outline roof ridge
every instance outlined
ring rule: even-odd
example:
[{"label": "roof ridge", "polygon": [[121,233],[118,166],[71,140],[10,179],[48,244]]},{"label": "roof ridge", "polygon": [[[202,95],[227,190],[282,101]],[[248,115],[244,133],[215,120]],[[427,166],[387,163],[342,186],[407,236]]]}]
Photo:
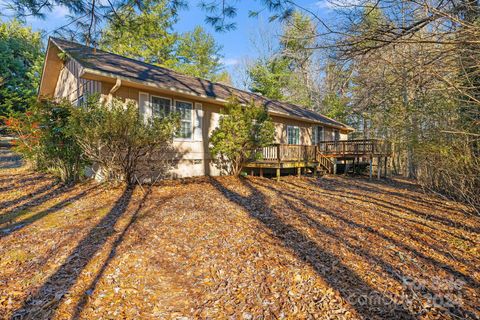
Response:
[{"label": "roof ridge", "polygon": [[[195,76],[187,75],[179,72],[173,69],[163,66],[150,63],[119,54],[101,49],[91,47],[77,42],[59,38],[53,37],[49,37],[54,40],[58,40],[66,42],[80,46],[92,50],[100,51],[104,53],[114,55],[134,62],[139,63],[157,68],[164,69],[184,77],[196,78],[196,79],[213,83],[218,83],[207,79]],[[231,87],[237,90],[240,90],[233,87]]]},{"label": "roof ridge", "polygon": [[[110,55],[127,60],[142,67],[152,68],[161,74],[164,73],[167,77],[176,78],[180,81],[188,82],[194,80],[198,81],[197,85],[203,87],[205,91],[205,85],[212,86],[213,90],[220,90],[221,87],[228,95],[239,95],[240,98],[245,99],[241,94],[246,94],[252,99],[262,100],[264,104],[272,104],[276,109],[281,108],[281,113],[285,112],[293,116],[297,116],[308,119],[312,119],[328,125],[339,126],[347,129],[352,128],[345,124],[306,107],[289,102],[269,98],[257,93],[237,88],[229,84],[222,83],[195,76],[188,75],[163,66],[157,65],[104,50],[81,44],[77,42],[51,36],[49,39],[63,51],[70,55],[68,46],[74,47],[78,47],[79,50],[85,49],[95,54],[98,51],[106,55]],[[72,58],[83,64],[81,60],[73,56]],[[92,57],[93,60],[100,61],[98,57]],[[300,115],[291,114],[296,109],[295,113],[300,113]],[[62,42],[65,44],[66,48],[62,47]],[[108,56],[103,58],[108,60]],[[214,89],[216,85],[219,89]],[[110,71],[114,74],[116,72]],[[323,120],[317,119],[322,118]]]}]

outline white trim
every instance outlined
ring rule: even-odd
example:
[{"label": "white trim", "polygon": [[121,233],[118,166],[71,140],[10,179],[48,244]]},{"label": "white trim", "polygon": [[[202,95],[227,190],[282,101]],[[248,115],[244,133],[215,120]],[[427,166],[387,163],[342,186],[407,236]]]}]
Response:
[{"label": "white trim", "polygon": [[176,102],[181,102],[190,104],[191,106],[190,120],[191,134],[190,138],[184,138],[174,137],[174,141],[193,141],[194,139],[194,125],[193,121],[194,121],[193,117],[194,107],[194,103],[190,101],[183,100],[177,99],[173,99],[174,106],[175,110],[175,112],[177,112],[176,108],[177,110]]},{"label": "white trim", "polygon": [[[152,98],[154,97],[163,99],[171,101],[170,102],[170,109],[175,108],[175,106],[173,104],[173,99],[168,97],[161,96],[152,94],[150,94],[150,96],[149,100],[151,104],[151,109],[152,117],[154,116],[153,111],[153,103]],[[170,112],[174,111],[172,110],[168,111]]]},{"label": "white trim", "polygon": [[289,140],[289,128],[298,129],[298,143],[293,144],[293,145],[297,145],[300,144],[301,136],[300,138],[301,132],[300,127],[295,125],[287,125],[287,129],[286,127],[287,133],[287,144],[291,144],[289,142],[290,138]]},{"label": "white trim", "polygon": [[[142,117],[144,122],[147,123],[152,115],[151,116],[150,98],[150,94],[146,92],[140,91],[139,90],[138,104],[139,112]],[[141,97],[142,95],[146,96],[146,99],[142,99]],[[144,103],[144,105],[142,105],[142,100]]]},{"label": "white trim", "polygon": [[203,122],[204,116],[202,103],[196,102],[194,104],[194,110],[193,131],[193,140],[195,141],[202,142],[203,140],[203,126],[204,128]]}]

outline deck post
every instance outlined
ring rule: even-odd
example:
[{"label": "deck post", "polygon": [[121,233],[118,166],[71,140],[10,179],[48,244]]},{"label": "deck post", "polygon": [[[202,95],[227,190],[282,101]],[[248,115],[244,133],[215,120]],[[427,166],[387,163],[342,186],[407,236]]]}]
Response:
[{"label": "deck post", "polygon": [[385,157],[384,160],[384,178],[387,178],[388,162],[388,157]]},{"label": "deck post", "polygon": [[315,167],[314,165],[313,177],[316,178],[318,174],[318,165],[316,165]]},{"label": "deck post", "polygon": [[263,178],[263,168],[259,168],[259,176]]},{"label": "deck post", "polygon": [[350,167],[349,162],[348,164],[348,160],[345,160],[343,161],[344,165],[344,175],[347,175],[348,171]]},{"label": "deck post", "polygon": [[300,177],[301,177],[301,169],[303,168],[299,167],[297,169],[297,176]]},{"label": "deck post", "polygon": [[380,180],[381,178],[381,157],[377,157],[377,179]]},{"label": "deck post", "polygon": [[254,176],[254,169],[251,169],[251,176]]},{"label": "deck post", "polygon": [[373,173],[373,158],[374,157],[370,156],[369,161],[369,179],[372,179]]},{"label": "deck post", "polygon": [[276,168],[276,180],[279,181],[280,181],[280,175],[281,171],[280,173],[280,168]]}]

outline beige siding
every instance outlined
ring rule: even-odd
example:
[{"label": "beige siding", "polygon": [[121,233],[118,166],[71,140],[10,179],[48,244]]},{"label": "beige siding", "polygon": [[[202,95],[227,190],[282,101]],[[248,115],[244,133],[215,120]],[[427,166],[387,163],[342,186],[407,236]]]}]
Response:
[{"label": "beige siding", "polygon": [[[216,105],[201,102],[203,111],[202,126],[202,141],[174,140],[173,145],[178,153],[171,157],[181,157],[175,169],[171,173],[173,176],[182,177],[208,175],[219,175],[220,173],[214,164],[211,156],[209,152],[208,138],[211,133],[218,125],[221,107]],[[197,101],[181,96],[160,94],[153,91],[147,91],[129,87],[121,87],[114,93],[115,97],[124,99],[138,103],[140,91],[147,93],[151,96],[153,95],[172,99],[172,101],[179,100],[191,102],[194,107]],[[105,99],[114,84],[106,83],[102,83],[102,93]]]},{"label": "beige siding", "polygon": [[98,81],[82,79],[79,76],[81,72],[81,66],[75,61],[71,59],[68,59],[61,70],[58,79],[55,89],[54,97],[58,99],[66,99],[72,102],[76,102],[82,95],[89,94],[100,93],[102,84]]},{"label": "beige siding", "polygon": [[[138,103],[140,92],[158,96],[172,99],[172,101],[179,100],[191,102],[195,109],[195,103],[201,103],[203,111],[202,126],[202,141],[187,140],[174,140],[174,146],[176,153],[170,157],[178,160],[175,169],[171,170],[170,174],[175,177],[183,177],[207,175],[220,175],[219,171],[213,162],[208,150],[209,148],[209,137],[211,133],[218,125],[220,117],[221,105],[211,103],[203,101],[199,101],[179,95],[165,94],[147,90],[140,90],[136,88],[124,86],[120,86],[114,94],[115,97]],[[312,145],[312,129],[316,124],[276,116],[272,116],[275,126],[275,143],[287,143],[287,125],[298,126],[300,129],[300,144]],[[81,88],[81,83],[76,81],[79,70],[73,62],[72,64],[67,64],[60,74],[55,92],[57,97],[65,97],[78,87]],[[115,83],[102,82],[101,84],[94,88],[102,93],[102,99],[107,100]],[[333,129],[325,128],[325,140],[331,140],[334,138]]]},{"label": "beige siding", "polygon": [[56,99],[66,99],[70,101],[75,101],[78,97],[78,85],[79,81],[78,76],[78,65],[74,60],[69,60],[64,66],[61,70],[58,79],[56,86],[54,95]]},{"label": "beige siding", "polygon": [[287,126],[298,126],[300,130],[300,144],[308,145],[312,145],[312,124],[296,120],[284,118],[283,117],[273,116],[272,119],[275,124],[275,143],[288,143],[287,136]]}]

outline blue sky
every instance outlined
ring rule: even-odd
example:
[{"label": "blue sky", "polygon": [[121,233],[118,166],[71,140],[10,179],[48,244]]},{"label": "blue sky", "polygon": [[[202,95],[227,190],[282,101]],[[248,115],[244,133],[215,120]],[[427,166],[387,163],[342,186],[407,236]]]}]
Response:
[{"label": "blue sky", "polygon": [[[251,39],[258,33],[258,29],[261,25],[271,30],[273,34],[280,31],[278,23],[268,24],[268,13],[262,14],[257,18],[249,18],[248,15],[249,10],[256,10],[260,8],[260,1],[249,0],[237,1],[238,14],[235,20],[237,27],[235,30],[226,32],[215,32],[212,27],[204,23],[205,16],[205,12],[198,7],[198,1],[189,1],[189,9],[180,11],[178,22],[175,26],[175,30],[179,32],[189,31],[198,25],[202,25],[207,31],[213,35],[218,43],[223,46],[223,61],[227,70],[231,73],[237,64],[247,57],[254,58],[257,54],[256,50],[252,47]],[[28,18],[26,23],[36,30],[52,31],[68,22],[66,16],[68,12],[64,7],[57,7],[47,14],[46,19]],[[330,8],[326,0],[301,0],[296,2],[324,17],[330,12]],[[3,7],[9,0],[0,0],[0,7]],[[5,16],[1,19],[7,19]],[[5,10],[1,11],[5,14]]]}]

